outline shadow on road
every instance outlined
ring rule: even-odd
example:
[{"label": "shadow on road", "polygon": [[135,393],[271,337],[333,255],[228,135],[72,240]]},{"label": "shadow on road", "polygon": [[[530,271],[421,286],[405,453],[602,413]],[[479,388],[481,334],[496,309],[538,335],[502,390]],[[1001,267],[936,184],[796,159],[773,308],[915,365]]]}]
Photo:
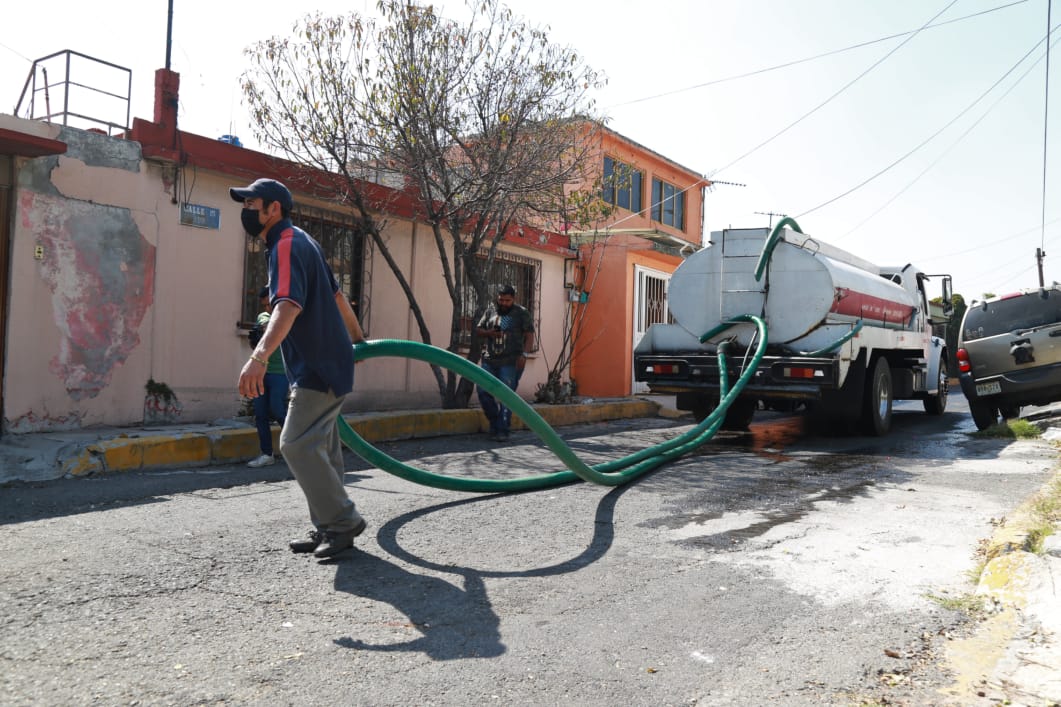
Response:
[{"label": "shadow on road", "polygon": [[593,534],[586,548],[574,557],[550,566],[518,571],[479,569],[436,563],[411,553],[399,544],[398,535],[402,527],[428,515],[494,499],[496,495],[468,498],[419,509],[394,518],[380,528],[376,540],[383,550],[403,562],[437,573],[457,575],[460,579],[458,586],[437,577],[411,572],[388,560],[357,551],[336,563],[335,589],[377,602],[388,603],[407,617],[410,625],[423,634],[414,640],[393,644],[372,644],[351,636],[339,638],[334,643],[346,648],[386,652],[420,651],[435,660],[495,657],[506,651],[500,635],[499,621],[485,590],[484,578],[523,578],[553,576],[573,572],[590,565],[605,555],[614,542],[614,512],[618,499],[632,483],[611,490],[599,502],[593,520]]}]

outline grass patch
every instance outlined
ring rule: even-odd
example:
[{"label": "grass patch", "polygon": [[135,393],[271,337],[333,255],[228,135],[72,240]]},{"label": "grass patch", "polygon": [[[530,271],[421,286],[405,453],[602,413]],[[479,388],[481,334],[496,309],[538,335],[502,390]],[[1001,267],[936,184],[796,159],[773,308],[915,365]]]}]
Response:
[{"label": "grass patch", "polygon": [[948,610],[957,611],[972,617],[980,617],[984,615],[985,611],[984,603],[985,598],[972,592],[954,596],[943,596],[930,593],[925,595],[929,600]]},{"label": "grass patch", "polygon": [[1005,439],[1032,439],[1041,437],[1041,430],[1034,424],[1024,419],[1016,419],[1012,420],[1005,420],[988,428],[971,433],[973,437],[982,438]]},{"label": "grass patch", "polygon": [[1061,477],[1057,477],[1037,496],[1032,505],[1032,511],[1033,523],[1028,532],[1027,538],[1024,544],[1026,551],[1042,555],[1045,540],[1055,533],[1055,528],[1061,520]]}]

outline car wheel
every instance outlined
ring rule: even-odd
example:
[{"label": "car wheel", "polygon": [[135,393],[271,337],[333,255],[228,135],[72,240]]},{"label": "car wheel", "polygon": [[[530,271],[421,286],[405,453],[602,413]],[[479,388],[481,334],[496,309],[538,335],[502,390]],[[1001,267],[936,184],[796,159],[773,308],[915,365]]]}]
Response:
[{"label": "car wheel", "polygon": [[720,429],[731,431],[743,431],[748,429],[758,405],[757,399],[739,398],[730,405],[727,411]]},{"label": "car wheel", "polygon": [[883,436],[889,431],[892,411],[892,384],[890,370],[887,360],[882,357],[876,360],[866,388],[863,403],[862,425],[865,432],[874,436]]},{"label": "car wheel", "polygon": [[978,430],[984,430],[996,424],[998,420],[998,408],[992,403],[982,400],[969,401],[969,407],[975,424]]},{"label": "car wheel", "polygon": [[[926,397],[923,401],[924,409],[927,414],[936,416],[944,414],[946,407],[949,390],[948,376],[942,361],[941,360],[938,385],[938,394],[933,396]],[[945,350],[942,356],[946,356]]]}]

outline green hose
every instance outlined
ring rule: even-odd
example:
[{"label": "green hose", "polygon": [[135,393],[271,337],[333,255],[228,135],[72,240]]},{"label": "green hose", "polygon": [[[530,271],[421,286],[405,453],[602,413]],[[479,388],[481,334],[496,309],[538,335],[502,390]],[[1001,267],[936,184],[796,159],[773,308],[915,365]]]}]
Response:
[{"label": "green hose", "polygon": [[767,329],[762,319],[752,315],[743,315],[712,330],[715,334],[740,323],[752,323],[758,328],[759,342],[754,355],[731,389],[728,384],[724,348],[719,349],[720,403],[713,412],[694,428],[671,440],[616,460],[590,466],[579,460],[568,446],[533,408],[498,379],[464,358],[443,349],[418,342],[390,339],[367,341],[354,346],[354,360],[359,361],[380,357],[397,356],[428,362],[443,367],[471,380],[499,400],[525,423],[565,465],[566,470],[512,479],[484,479],[450,476],[422,470],[397,460],[369,444],[340,416],[337,422],[341,441],[349,448],[371,464],[403,479],[438,489],[475,492],[511,492],[541,489],[580,480],[618,487],[671,460],[692,451],[710,439],[722,424],[726,411],[753,375],[767,348]]},{"label": "green hose", "polygon": [[765,270],[772,256],[773,251],[777,244],[782,238],[782,231],[784,227],[790,225],[796,232],[803,233],[801,229],[795,220],[789,217],[783,217],[773,229],[762,249],[761,253],[754,272],[755,280],[760,281]]}]

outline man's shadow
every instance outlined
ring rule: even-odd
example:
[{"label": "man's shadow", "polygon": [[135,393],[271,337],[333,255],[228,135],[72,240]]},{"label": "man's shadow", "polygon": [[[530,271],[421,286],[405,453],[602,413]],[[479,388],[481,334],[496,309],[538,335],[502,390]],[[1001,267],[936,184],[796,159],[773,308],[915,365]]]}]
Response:
[{"label": "man's shadow", "polygon": [[555,565],[518,572],[479,570],[447,564],[438,564],[416,556],[402,548],[397,539],[401,527],[428,514],[447,510],[467,504],[489,501],[492,496],[481,496],[432,506],[405,514],[390,521],[380,528],[377,537],[380,547],[395,558],[436,573],[454,574],[460,576],[460,587],[437,577],[411,572],[393,562],[356,549],[348,552],[336,564],[335,589],[374,601],[390,604],[407,617],[412,628],[422,633],[418,638],[401,643],[373,644],[351,636],[335,639],[336,644],[346,648],[386,652],[421,651],[434,660],[497,657],[506,651],[500,632],[500,618],[493,609],[485,588],[484,578],[509,578],[550,576],[572,572],[587,566],[603,556],[611,546],[614,538],[614,507],[629,483],[612,490],[601,499],[594,517],[594,533],[587,547],[575,557]]}]

